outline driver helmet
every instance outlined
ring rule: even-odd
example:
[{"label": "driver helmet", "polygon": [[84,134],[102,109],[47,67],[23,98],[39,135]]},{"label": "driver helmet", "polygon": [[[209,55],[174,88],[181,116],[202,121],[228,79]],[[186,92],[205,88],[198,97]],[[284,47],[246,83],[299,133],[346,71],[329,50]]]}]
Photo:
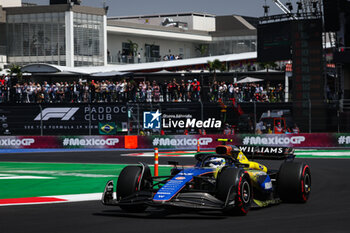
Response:
[{"label": "driver helmet", "polygon": [[226,162],[224,158],[217,157],[213,157],[211,158],[206,162],[205,166],[210,167],[216,168],[225,166]]},{"label": "driver helmet", "polygon": [[240,152],[240,149],[236,146],[232,146],[232,154],[235,158]]}]

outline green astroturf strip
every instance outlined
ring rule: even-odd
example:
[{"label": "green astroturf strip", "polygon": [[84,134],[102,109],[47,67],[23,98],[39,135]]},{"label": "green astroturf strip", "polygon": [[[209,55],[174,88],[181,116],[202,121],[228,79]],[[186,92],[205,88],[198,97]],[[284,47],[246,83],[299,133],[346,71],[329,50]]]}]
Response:
[{"label": "green astroturf strip", "polygon": [[296,158],[316,158],[321,159],[319,158],[332,159],[343,159],[350,158],[350,154],[349,156],[323,156],[307,155],[300,155],[298,156],[297,154]]},{"label": "green astroturf strip", "polygon": [[[0,199],[11,198],[31,197],[74,194],[93,193],[103,192],[105,184],[108,180],[112,179],[116,182],[118,175],[126,165],[110,164],[87,164],[65,163],[38,163],[16,162],[0,162]],[[297,150],[295,154],[297,158],[315,158],[350,159],[350,150]],[[159,176],[168,175],[171,167],[167,166],[159,166]],[[334,155],[322,154],[323,153],[334,153]],[[35,179],[32,177],[38,177],[41,179]],[[153,172],[153,165],[150,170]],[[13,179],[8,179],[12,177]]]},{"label": "green astroturf strip", "polygon": [[[94,193],[103,192],[105,184],[108,180],[113,179],[116,183],[117,176],[126,165],[98,164],[74,164],[52,163],[28,163],[6,162],[0,162],[0,199],[43,196],[90,193]],[[171,168],[159,166],[159,175],[168,175]],[[27,176],[46,178],[52,178],[50,179],[34,179],[30,177],[29,179],[23,179],[20,177],[29,177]],[[153,172],[153,167],[151,167],[151,171]],[[7,179],[12,177],[16,179]]]},{"label": "green astroturf strip", "polygon": [[350,150],[326,150],[323,149],[319,150],[296,150],[295,153],[296,157],[301,158],[350,158]]},{"label": "green astroturf strip", "polygon": [[[164,152],[160,152],[159,155],[164,156],[168,156],[183,155],[193,155],[197,154],[197,152],[189,153],[184,153],[178,152],[180,153],[175,153],[171,152],[171,153]],[[201,151],[198,153],[204,153],[213,154],[216,152],[212,151]]]},{"label": "green astroturf strip", "polygon": [[298,149],[295,150],[295,153],[310,153],[325,152],[349,152],[350,155],[350,147],[349,149],[345,150],[347,149],[343,150],[311,150],[313,149],[308,150],[304,150]]}]

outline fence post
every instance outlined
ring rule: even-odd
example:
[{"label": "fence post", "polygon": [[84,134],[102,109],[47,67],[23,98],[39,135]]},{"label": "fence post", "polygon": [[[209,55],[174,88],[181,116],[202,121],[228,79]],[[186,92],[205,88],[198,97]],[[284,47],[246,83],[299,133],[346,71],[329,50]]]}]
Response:
[{"label": "fence post", "polygon": [[288,102],[289,100],[289,78],[288,73],[290,72],[285,72],[285,88],[284,92],[285,90],[284,102]]},{"label": "fence post", "polygon": [[199,101],[201,105],[201,119],[203,122],[204,118],[204,107],[202,101]]},{"label": "fence post", "polygon": [[154,176],[158,176],[158,148],[154,148]]},{"label": "fence post", "polygon": [[256,118],[257,120],[256,113],[256,104],[255,99],[253,103],[254,103],[254,132],[253,132],[255,135],[256,131]]},{"label": "fence post", "polygon": [[308,99],[309,105],[309,133],[313,132],[312,131],[311,127],[312,129],[311,121],[312,123],[312,118],[311,114],[312,110],[312,104],[310,99]]},{"label": "fence post", "polygon": [[139,104],[135,105],[137,106],[137,117],[138,121],[137,130],[137,135],[140,135],[140,113]]},{"label": "fence post", "polygon": [[127,111],[127,135],[130,135],[130,126],[131,120],[130,122],[131,114],[129,104],[130,103],[126,103]]},{"label": "fence post", "polygon": [[339,110],[337,110],[337,132],[340,133],[340,128],[339,119],[340,117]]},{"label": "fence post", "polygon": [[91,137],[91,124],[92,126],[91,121],[91,105],[90,104],[88,105],[89,111],[89,134]]},{"label": "fence post", "polygon": [[337,121],[338,133],[340,133],[340,114],[343,110],[343,99],[339,99],[337,112]]},{"label": "fence post", "polygon": [[40,135],[43,136],[43,119],[42,112],[42,108],[41,104],[39,104],[40,112],[40,132],[41,130]]}]

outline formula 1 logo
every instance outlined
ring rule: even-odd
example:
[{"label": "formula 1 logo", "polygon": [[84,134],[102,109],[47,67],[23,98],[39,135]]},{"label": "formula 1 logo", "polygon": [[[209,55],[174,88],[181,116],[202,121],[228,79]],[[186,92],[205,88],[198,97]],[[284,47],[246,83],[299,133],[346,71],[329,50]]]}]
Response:
[{"label": "formula 1 logo", "polygon": [[161,112],[160,114],[158,109],[156,112],[145,112],[143,113],[144,129],[160,129],[161,127]]},{"label": "formula 1 logo", "polygon": [[64,121],[70,120],[72,117],[79,109],[78,107],[68,108],[60,107],[62,108],[46,108],[40,113],[36,116],[34,120],[36,121],[40,121],[41,120],[46,121],[50,119],[51,118],[58,118]]}]

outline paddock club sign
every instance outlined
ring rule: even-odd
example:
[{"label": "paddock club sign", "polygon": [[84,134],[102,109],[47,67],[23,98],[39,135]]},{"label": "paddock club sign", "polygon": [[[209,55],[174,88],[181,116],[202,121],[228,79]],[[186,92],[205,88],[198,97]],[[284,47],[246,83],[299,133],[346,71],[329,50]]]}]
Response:
[{"label": "paddock club sign", "polygon": [[0,135],[40,135],[42,130],[44,135],[88,135],[91,127],[91,134],[99,134],[99,122],[114,122],[116,123],[127,122],[127,117],[128,107],[125,105],[113,105],[100,103],[98,104],[90,104],[62,105],[48,104],[38,105],[27,104],[19,106],[4,106],[0,107]]}]

